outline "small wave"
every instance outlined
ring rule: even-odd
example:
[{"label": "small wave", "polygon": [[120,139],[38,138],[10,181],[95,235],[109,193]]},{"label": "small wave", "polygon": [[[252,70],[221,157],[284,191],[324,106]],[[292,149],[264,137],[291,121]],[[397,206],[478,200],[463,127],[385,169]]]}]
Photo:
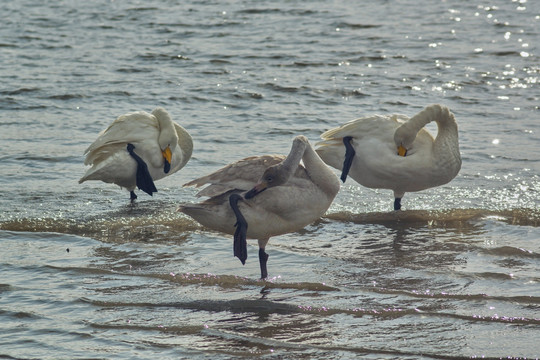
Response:
[{"label": "small wave", "polygon": [[343,22],[341,23],[336,24],[336,28],[341,28],[360,29],[364,29],[379,28],[383,25],[369,24],[352,23]]},{"label": "small wave", "polygon": [[279,85],[272,83],[267,83],[262,86],[265,87],[265,88],[273,90],[277,92],[292,93],[296,93],[300,91],[300,88],[296,87],[288,87]]},{"label": "small wave", "polygon": [[366,290],[379,294],[402,295],[409,297],[427,299],[446,299],[470,301],[475,301],[479,300],[488,301],[486,300],[495,301],[503,301],[515,303],[530,304],[540,304],[540,297],[536,296],[496,296],[484,294],[454,294],[443,292],[437,292],[427,291],[423,292],[382,288],[366,288]]},{"label": "small wave", "polygon": [[296,61],[294,62],[293,62],[292,66],[297,67],[320,67],[327,66],[328,64],[324,62],[305,61]]},{"label": "small wave", "polygon": [[491,322],[513,324],[536,325],[540,325],[540,319],[533,318],[506,316],[493,315],[489,316],[481,315],[467,315],[451,313],[439,312],[420,312],[420,314],[438,317],[445,317],[457,319],[464,320],[472,322]]},{"label": "small wave", "polygon": [[129,12],[135,12],[152,11],[156,11],[160,9],[156,7],[133,7],[126,10]]},{"label": "small wave", "polygon": [[520,52],[516,51],[496,51],[492,52],[493,55],[502,57],[509,56],[520,56]]},{"label": "small wave", "polygon": [[237,92],[236,94],[235,92],[232,96],[238,99],[262,99],[264,98],[263,94],[255,92]]},{"label": "small wave", "polygon": [[[0,223],[0,230],[34,232],[49,232],[64,233],[88,237],[103,241],[116,243],[134,241],[165,241],[171,237],[179,240],[186,237],[186,232],[192,232],[201,229],[200,225],[192,220],[181,215],[177,215],[176,208],[172,205],[154,204],[155,208],[137,208],[127,207],[103,216],[98,216],[87,219],[53,218],[29,218],[11,219]],[[531,226],[540,226],[540,210],[526,209],[493,210],[477,209],[455,209],[453,210],[410,210],[394,212],[353,213],[346,211],[326,214],[323,218],[335,221],[362,224],[379,224],[387,226],[436,227],[461,227],[466,223],[473,223],[491,219],[512,225]],[[511,255],[536,258],[540,255],[516,248],[505,247],[497,249],[489,249],[496,255]],[[65,159],[43,157],[36,160],[51,162],[66,161]]]},{"label": "small wave", "polygon": [[[145,214],[145,216],[131,216],[110,214],[105,218],[81,219],[51,218],[26,218],[6,221],[0,224],[0,229],[9,231],[28,232],[49,232],[70,234],[87,237],[107,242],[116,243],[146,241],[150,240],[158,242],[173,239],[181,240],[186,237],[185,232],[199,230],[199,225],[188,219],[179,215],[168,216],[164,214]],[[176,214],[172,209],[169,213]]]},{"label": "small wave", "polygon": [[165,279],[182,284],[202,284],[210,286],[218,285],[224,288],[235,288],[239,286],[263,286],[262,292],[272,289],[289,289],[311,291],[339,291],[339,289],[325,284],[304,282],[298,283],[284,283],[276,282],[275,279],[259,280],[255,280],[243,277],[228,275],[200,274],[187,273],[185,274],[151,275],[154,277]]},{"label": "small wave", "polygon": [[117,90],[113,90],[115,91],[110,91],[106,92],[106,95],[115,96],[126,96],[128,97],[133,95],[133,94],[127,91]]},{"label": "small wave", "polygon": [[450,226],[457,225],[463,222],[472,221],[479,221],[489,218],[493,218],[511,225],[534,226],[540,226],[540,210],[536,209],[523,209],[518,209],[497,210],[477,209],[461,209],[439,210],[410,210],[395,212],[382,212],[364,213],[358,214],[345,211],[326,214],[325,218],[338,221],[352,222],[362,224],[394,224],[398,222],[402,224],[417,224],[435,226]]},{"label": "small wave", "polygon": [[360,98],[372,96],[370,94],[363,92],[359,89],[347,90],[349,89],[340,89],[338,90],[333,90],[336,92],[342,97],[347,98],[357,97]]},{"label": "small wave", "polygon": [[505,257],[520,257],[529,258],[540,259],[540,254],[534,252],[530,250],[508,246],[502,246],[502,247],[483,249],[483,252],[487,254]]},{"label": "small wave", "polygon": [[191,60],[190,58],[180,54],[170,55],[171,54],[153,53],[147,53],[142,55],[138,55],[138,59],[139,58],[143,60],[164,60],[168,61],[173,60]]},{"label": "small wave", "polygon": [[133,321],[128,319],[124,322],[120,323],[108,324],[100,324],[92,322],[87,322],[88,325],[92,327],[97,329],[114,330],[128,330],[132,331],[136,330],[147,331],[158,331],[168,333],[172,333],[176,335],[186,335],[197,334],[205,328],[204,325],[196,325],[168,326],[159,325],[157,326],[149,326],[145,325],[137,324]]},{"label": "small wave", "polygon": [[9,291],[13,291],[14,289],[14,287],[12,285],[8,284],[0,284],[0,293],[1,293]]},{"label": "small wave", "polygon": [[[213,69],[211,70],[203,70],[202,74],[215,75],[220,75],[229,73],[229,71],[220,69],[218,70]],[[220,58],[218,59],[213,59],[209,60],[209,63],[214,64],[220,65],[221,64],[233,64],[233,62]]]},{"label": "small wave", "polygon": [[80,160],[78,157],[74,156],[53,157],[49,156],[40,156],[28,154],[23,154],[25,155],[14,157],[12,158],[16,160],[17,161],[41,161],[51,163],[59,163],[72,162],[76,162]]},{"label": "small wave", "polygon": [[250,9],[245,9],[237,11],[238,14],[247,14],[251,15],[256,14],[267,14],[280,13],[293,15],[300,16],[312,15],[317,13],[316,11],[303,9],[292,9],[270,8],[248,8]]},{"label": "small wave", "polygon": [[15,311],[17,312],[12,311],[0,310],[0,315],[7,318],[13,318],[21,320],[27,320],[25,319],[32,320],[38,320],[43,318],[33,313],[21,311]]},{"label": "small wave", "polygon": [[80,94],[56,94],[58,95],[53,95],[46,97],[47,99],[56,100],[68,100],[85,98],[87,96]]},{"label": "small wave", "polygon": [[14,90],[1,91],[0,94],[5,95],[12,95],[10,96],[24,94],[35,92],[37,92],[41,90],[41,88],[35,87],[30,87],[28,88],[24,87],[22,88],[21,88]]},{"label": "small wave", "polygon": [[237,11],[237,13],[242,14],[263,14],[278,13],[282,12],[282,10],[278,8],[259,8],[261,9],[255,8],[249,8],[251,9],[246,9]]},{"label": "small wave", "polygon": [[148,68],[119,68],[115,70],[117,71],[115,72],[125,73],[129,73],[127,74],[134,73],[149,73],[153,71],[152,69]]},{"label": "small wave", "polygon": [[95,306],[104,307],[144,307],[163,308],[161,307],[184,309],[199,311],[216,312],[220,312],[266,314],[306,314],[326,316],[331,316],[339,314],[351,315],[355,317],[370,316],[387,319],[419,314],[420,310],[413,308],[406,309],[402,308],[388,308],[374,309],[356,308],[344,309],[323,307],[325,306],[314,307],[307,305],[298,305],[262,299],[208,300],[185,301],[156,303],[142,302],[128,302],[108,301],[85,299],[80,300],[90,303]]}]

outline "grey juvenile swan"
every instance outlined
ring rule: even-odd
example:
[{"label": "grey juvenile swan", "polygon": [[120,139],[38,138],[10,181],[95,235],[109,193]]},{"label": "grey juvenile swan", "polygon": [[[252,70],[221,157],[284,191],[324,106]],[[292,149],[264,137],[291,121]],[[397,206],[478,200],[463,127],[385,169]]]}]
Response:
[{"label": "grey juvenile swan", "polygon": [[339,180],[332,171],[320,158],[313,149],[305,136],[297,136],[293,141],[292,147],[287,157],[276,155],[269,155],[249,157],[230,164],[208,175],[192,181],[184,185],[199,187],[208,184],[198,195],[210,198],[198,204],[184,204],[178,209],[206,227],[229,234],[234,234],[234,253],[244,265],[247,256],[246,238],[258,239],[261,279],[267,278],[267,265],[268,254],[264,251],[270,237],[296,231],[317,220],[326,212],[340,188]]}]

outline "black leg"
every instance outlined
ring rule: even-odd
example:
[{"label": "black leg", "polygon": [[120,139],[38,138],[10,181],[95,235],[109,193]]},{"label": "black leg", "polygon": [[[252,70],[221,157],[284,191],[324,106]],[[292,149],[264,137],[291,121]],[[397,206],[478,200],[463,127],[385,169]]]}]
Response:
[{"label": "black leg", "polygon": [[265,251],[263,248],[259,248],[259,259],[261,271],[261,279],[263,279],[267,278],[268,274],[267,273],[267,261],[269,256]]},{"label": "black leg", "polygon": [[401,198],[395,198],[394,205],[394,210],[400,210],[401,208]]},{"label": "black leg", "polygon": [[134,191],[130,191],[130,198],[132,204],[137,198],[137,196]]},{"label": "black leg", "polygon": [[349,171],[352,164],[353,159],[355,155],[355,151],[352,145],[351,146],[352,137],[348,136],[343,138],[343,142],[346,149],[345,157],[342,169],[342,173],[340,178],[344,183],[346,179]]},{"label": "black leg", "polygon": [[134,151],[135,147],[130,142],[127,146],[127,150],[132,157],[137,163],[136,182],[137,187],[141,190],[152,196],[153,192],[158,192],[155,186],[152,178],[148,170],[147,165],[142,158],[137,155]]},{"label": "black leg", "polygon": [[236,217],[236,222],[234,226],[236,227],[234,237],[233,250],[234,256],[238,257],[244,266],[247,257],[247,239],[246,241],[248,224],[238,207],[238,202],[243,197],[235,193],[229,196],[229,203]]}]

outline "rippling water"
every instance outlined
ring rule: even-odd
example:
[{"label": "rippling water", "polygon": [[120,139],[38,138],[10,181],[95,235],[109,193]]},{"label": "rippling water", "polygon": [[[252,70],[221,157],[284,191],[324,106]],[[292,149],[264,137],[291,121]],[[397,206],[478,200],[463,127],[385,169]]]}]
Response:
[{"label": "rippling water", "polygon": [[[540,156],[538,152],[540,7],[537,1],[310,1],[94,1],[90,2],[21,0],[0,3],[3,19],[0,38],[0,358],[30,359],[65,358],[226,358],[247,356],[320,359],[360,358],[540,358]],[[446,186],[404,196],[402,212],[393,212],[391,191],[366,189],[348,180],[324,218],[301,231],[270,239],[269,282],[258,281],[257,244],[251,243],[245,267],[232,256],[231,236],[209,231],[176,211],[177,203],[196,201],[195,190],[180,185],[247,155],[288,152],[293,136],[304,133],[314,144],[323,131],[363,115],[397,113],[412,115],[429,103],[442,103],[453,109],[459,124],[463,165],[460,174]],[[76,183],[84,172],[83,151],[103,128],[120,114],[162,105],[194,136],[194,157],[182,171],[155,184],[160,191],[151,198],[141,193],[136,205],[130,205],[127,191],[99,182]]]}]

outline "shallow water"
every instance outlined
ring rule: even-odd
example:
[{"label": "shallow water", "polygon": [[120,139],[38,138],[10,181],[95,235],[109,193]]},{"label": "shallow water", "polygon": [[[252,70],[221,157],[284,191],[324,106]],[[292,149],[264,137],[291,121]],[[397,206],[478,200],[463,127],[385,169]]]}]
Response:
[{"label": "shallow water", "polygon": [[[367,5],[347,2],[158,1],[132,2],[103,1],[83,3],[66,1],[50,4],[27,0],[0,4],[5,19],[0,34],[0,358],[32,359],[63,358],[224,358],[247,356],[322,359],[355,358],[540,358],[540,231],[539,78],[540,9],[536,1],[442,2],[382,1]],[[405,196],[401,213],[393,212],[391,191],[367,189],[348,179],[325,217],[299,232],[272,238],[267,248],[270,281],[260,282],[256,243],[250,243],[245,267],[232,254],[232,237],[208,230],[176,211],[179,202],[196,202],[195,190],[180,185],[247,155],[288,152],[293,136],[304,133],[314,144],[322,132],[357,117],[377,113],[414,114],[430,102],[449,105],[459,124],[463,169],[450,184]],[[85,170],[83,151],[116,116],[135,110],[150,110],[161,105],[194,136],[194,157],[181,172],[155,183],[159,191],[152,198],[143,193],[132,206],[127,191],[99,182],[76,183]]]}]

